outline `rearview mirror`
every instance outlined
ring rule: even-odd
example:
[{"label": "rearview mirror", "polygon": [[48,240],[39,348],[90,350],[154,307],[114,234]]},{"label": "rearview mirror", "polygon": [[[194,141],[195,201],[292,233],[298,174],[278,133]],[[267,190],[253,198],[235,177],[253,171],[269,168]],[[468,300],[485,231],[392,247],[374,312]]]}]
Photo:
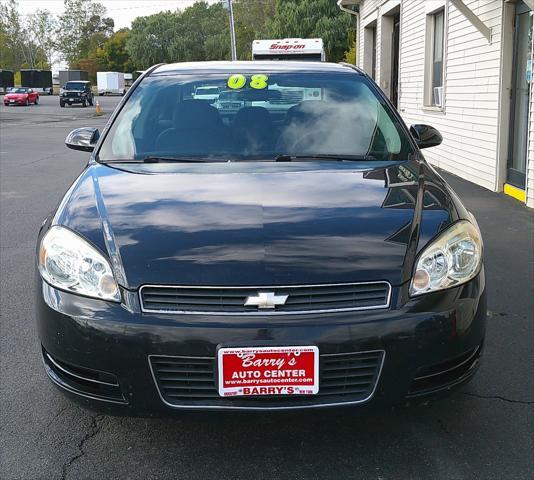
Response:
[{"label": "rearview mirror", "polygon": [[89,127],[82,127],[74,130],[69,133],[66,138],[65,143],[67,147],[75,150],[79,150],[88,152],[92,152],[100,136],[99,130],[97,128]]},{"label": "rearview mirror", "polygon": [[417,144],[420,149],[432,147],[440,145],[442,142],[442,137],[438,130],[431,126],[422,124],[417,124],[410,127],[410,132]]}]

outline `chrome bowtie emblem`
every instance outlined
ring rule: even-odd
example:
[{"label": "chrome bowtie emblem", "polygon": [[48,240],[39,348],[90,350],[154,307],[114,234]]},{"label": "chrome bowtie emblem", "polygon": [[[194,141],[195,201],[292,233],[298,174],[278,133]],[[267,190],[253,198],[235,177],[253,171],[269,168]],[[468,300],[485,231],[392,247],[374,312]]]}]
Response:
[{"label": "chrome bowtie emblem", "polygon": [[258,296],[250,296],[246,298],[245,306],[256,306],[260,309],[274,309],[276,305],[284,305],[289,295],[277,295],[273,292],[258,292]]}]

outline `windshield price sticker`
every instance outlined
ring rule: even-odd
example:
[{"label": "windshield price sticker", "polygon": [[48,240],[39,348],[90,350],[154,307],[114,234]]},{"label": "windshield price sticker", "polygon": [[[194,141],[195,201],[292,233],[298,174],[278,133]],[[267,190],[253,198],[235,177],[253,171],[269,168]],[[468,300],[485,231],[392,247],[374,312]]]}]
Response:
[{"label": "windshield price sticker", "polygon": [[317,394],[319,390],[319,352],[316,346],[296,346],[294,347],[258,347],[236,348],[221,348],[218,352],[218,387],[219,395],[224,397],[237,396],[288,395],[310,395]]},{"label": "windshield price sticker", "polygon": [[[236,90],[244,88],[247,84],[247,76],[240,74],[232,74],[228,79],[227,84],[228,88]],[[268,87],[268,76],[263,74],[256,74],[251,76],[248,84],[250,88],[257,89],[264,89]]]}]

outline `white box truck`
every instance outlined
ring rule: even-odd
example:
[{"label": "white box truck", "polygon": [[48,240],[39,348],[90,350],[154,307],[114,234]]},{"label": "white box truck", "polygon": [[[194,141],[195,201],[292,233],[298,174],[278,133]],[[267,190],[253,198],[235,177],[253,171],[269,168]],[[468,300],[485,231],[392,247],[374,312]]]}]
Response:
[{"label": "white box truck", "polygon": [[315,61],[325,61],[325,50],[322,38],[301,39],[303,38],[289,38],[285,39],[259,40],[253,41],[252,48],[252,60],[270,60]]},{"label": "white box truck", "polygon": [[125,84],[124,73],[118,72],[97,72],[97,87],[98,95],[114,94],[123,95],[125,92]]}]

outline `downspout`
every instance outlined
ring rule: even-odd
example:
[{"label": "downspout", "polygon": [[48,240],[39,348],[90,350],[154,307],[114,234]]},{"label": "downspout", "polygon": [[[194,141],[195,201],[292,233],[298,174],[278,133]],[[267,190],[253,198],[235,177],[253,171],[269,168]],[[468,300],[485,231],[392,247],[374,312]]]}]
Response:
[{"label": "downspout", "polygon": [[359,47],[360,27],[360,16],[359,11],[352,10],[346,7],[342,4],[344,0],[338,0],[337,5],[340,10],[356,17],[356,37],[355,41],[356,49],[356,66],[359,66],[359,59],[360,51]]}]

